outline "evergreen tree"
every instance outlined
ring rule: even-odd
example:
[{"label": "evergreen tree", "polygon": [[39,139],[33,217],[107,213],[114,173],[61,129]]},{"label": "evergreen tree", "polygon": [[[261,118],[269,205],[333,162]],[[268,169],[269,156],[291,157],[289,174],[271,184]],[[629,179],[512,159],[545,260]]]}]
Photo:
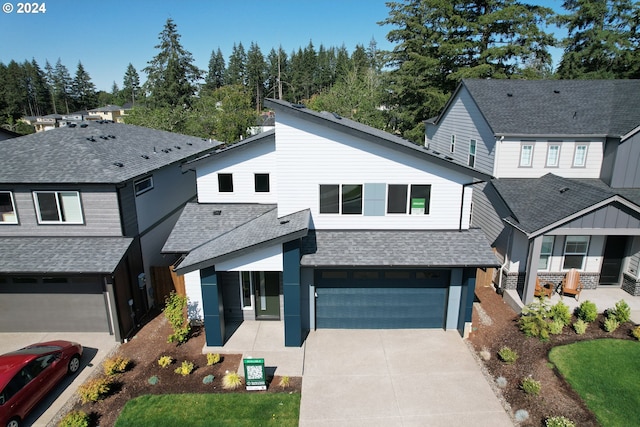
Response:
[{"label": "evergreen tree", "polygon": [[139,95],[140,91],[140,81],[139,76],[134,66],[129,62],[123,80],[122,96],[123,104],[130,102],[134,105]]},{"label": "evergreen tree", "polygon": [[34,115],[37,116],[49,114],[50,110],[49,94],[49,90],[47,86],[45,74],[40,68],[34,58],[31,62],[25,61],[22,66],[24,71],[24,75],[26,86],[28,111],[30,115]]},{"label": "evergreen tree", "polygon": [[64,112],[69,115],[70,110],[72,79],[67,68],[61,62],[60,58],[58,58],[53,73],[53,86],[55,94],[55,100],[57,104],[57,111]]},{"label": "evergreen tree", "polygon": [[212,51],[208,66],[208,71],[207,75],[205,79],[205,88],[209,90],[214,90],[219,88],[224,85],[225,81],[225,60],[219,47],[216,52]]},{"label": "evergreen tree", "polygon": [[50,101],[54,114],[57,114],[57,103],[55,81],[55,73],[54,69],[51,65],[47,59],[45,65],[45,77],[47,85],[49,91]]},{"label": "evergreen tree", "polygon": [[289,77],[289,63],[288,56],[281,46],[276,50],[272,48],[267,57],[267,70],[268,75],[267,79],[266,88],[267,97],[272,97],[275,99],[289,99],[286,95],[290,84]]},{"label": "evergreen tree", "polygon": [[23,68],[16,61],[11,60],[4,70],[2,82],[4,87],[3,91],[4,105],[1,113],[3,118],[9,119],[13,122],[23,115],[28,114],[27,107],[27,93],[26,82]]},{"label": "evergreen tree", "polygon": [[322,92],[329,89],[335,81],[335,70],[336,66],[335,49],[331,48],[327,49],[321,44],[318,50],[317,60],[316,81],[315,85],[318,91]]},{"label": "evergreen tree", "polygon": [[264,90],[264,84],[266,80],[266,63],[258,45],[252,42],[247,55],[246,78],[247,82],[247,86],[254,96],[252,103],[258,113],[261,111],[262,105],[262,98]]},{"label": "evergreen tree", "polygon": [[96,103],[97,101],[96,90],[95,86],[91,81],[91,79],[88,73],[84,68],[81,62],[79,62],[77,68],[75,76],[72,83],[72,91],[71,95],[74,101],[74,109],[86,110],[97,107]]},{"label": "evergreen tree", "polygon": [[173,107],[177,106],[188,108],[197,89],[197,83],[201,76],[201,71],[193,64],[194,60],[191,53],[185,50],[180,43],[180,36],[177,31],[177,26],[170,17],[159,35],[160,43],[154,47],[160,52],[148,62],[148,66],[143,69],[147,74],[147,81],[145,85],[146,90],[149,94],[151,105],[160,107],[164,106]]},{"label": "evergreen tree", "polygon": [[238,45],[234,44],[229,60],[227,69],[225,75],[225,81],[227,85],[246,85],[246,77],[247,55],[241,41]]},{"label": "evergreen tree", "polygon": [[640,4],[629,0],[565,0],[563,6],[569,13],[560,17],[559,21],[567,27],[568,35],[564,42],[565,50],[557,72],[559,77],[568,79],[585,78],[622,78],[637,77],[640,45],[638,37],[640,33]]},{"label": "evergreen tree", "polygon": [[335,77],[334,80],[339,81],[347,77],[351,70],[351,62],[349,53],[344,44],[337,50],[336,57]]}]

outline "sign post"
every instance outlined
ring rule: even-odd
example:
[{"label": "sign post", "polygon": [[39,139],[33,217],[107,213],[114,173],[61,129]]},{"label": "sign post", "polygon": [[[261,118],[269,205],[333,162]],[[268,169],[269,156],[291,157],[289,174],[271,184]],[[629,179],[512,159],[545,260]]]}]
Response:
[{"label": "sign post", "polygon": [[243,359],[244,364],[244,368],[246,387],[247,390],[267,390],[266,382],[266,378],[264,364],[264,359],[259,359],[249,358],[247,359]]}]

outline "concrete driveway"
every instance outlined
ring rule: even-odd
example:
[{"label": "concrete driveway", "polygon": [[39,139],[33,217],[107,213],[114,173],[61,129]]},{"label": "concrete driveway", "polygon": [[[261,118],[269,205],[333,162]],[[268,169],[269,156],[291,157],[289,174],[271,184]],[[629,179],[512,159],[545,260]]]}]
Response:
[{"label": "concrete driveway", "polygon": [[512,422],[499,402],[466,345],[456,331],[417,330],[319,330],[311,332],[306,341],[300,420],[300,427],[331,426],[485,426],[490,427],[513,426]]},{"label": "concrete driveway", "polygon": [[84,349],[79,372],[74,376],[65,378],[50,392],[48,396],[39,403],[24,422],[24,426],[44,427],[49,425],[53,425],[52,420],[74,394],[78,386],[84,382],[100,364],[104,358],[112,352],[119,345],[113,336],[106,333],[74,333],[64,332],[60,333],[48,332],[34,333],[0,333],[0,354],[10,352],[34,343],[59,339],[78,342],[82,345]]}]

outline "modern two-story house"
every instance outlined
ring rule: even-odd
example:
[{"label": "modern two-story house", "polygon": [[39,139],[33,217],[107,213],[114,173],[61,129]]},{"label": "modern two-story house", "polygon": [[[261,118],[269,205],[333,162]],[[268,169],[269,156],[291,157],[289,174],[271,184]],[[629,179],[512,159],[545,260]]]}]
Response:
[{"label": "modern two-story house", "polygon": [[495,281],[504,289],[516,289],[524,303],[532,301],[536,278],[559,283],[570,268],[578,268],[585,287],[617,286],[634,295],[640,295],[640,169],[640,104],[636,101],[640,95],[640,80],[576,81],[549,80],[463,80],[440,114],[426,123],[426,145],[495,178],[490,183],[477,185],[474,194],[472,224],[484,230],[501,258],[502,265]]},{"label": "modern two-story house", "polygon": [[126,338],[154,302],[150,276],[150,267],[170,265],[160,251],[184,205],[196,196],[195,174],[181,169],[181,164],[214,149],[215,143],[198,138],[105,121],[91,121],[0,142],[0,332],[43,331],[91,331],[112,333],[117,341]]},{"label": "modern two-story house", "polygon": [[499,265],[482,231],[469,227],[473,183],[491,177],[392,135],[329,113],[314,112],[299,105],[267,99],[266,105],[276,111],[275,131],[267,131],[184,165],[183,170],[196,170],[198,202],[187,204],[162,251],[176,258],[175,271],[185,277],[191,319],[204,321],[207,345],[223,345],[233,324],[244,321],[282,320],[285,346],[301,346],[308,331],[317,328],[443,328],[463,331],[470,324],[476,269]]}]

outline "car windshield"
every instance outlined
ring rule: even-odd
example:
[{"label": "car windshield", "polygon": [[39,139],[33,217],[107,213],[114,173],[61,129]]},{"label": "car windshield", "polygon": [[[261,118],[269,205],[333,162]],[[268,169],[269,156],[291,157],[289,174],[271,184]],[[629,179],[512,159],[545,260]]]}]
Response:
[{"label": "car windshield", "polygon": [[33,347],[28,347],[6,354],[9,355],[32,354],[38,355],[60,350],[63,348],[59,346],[31,346]]}]

